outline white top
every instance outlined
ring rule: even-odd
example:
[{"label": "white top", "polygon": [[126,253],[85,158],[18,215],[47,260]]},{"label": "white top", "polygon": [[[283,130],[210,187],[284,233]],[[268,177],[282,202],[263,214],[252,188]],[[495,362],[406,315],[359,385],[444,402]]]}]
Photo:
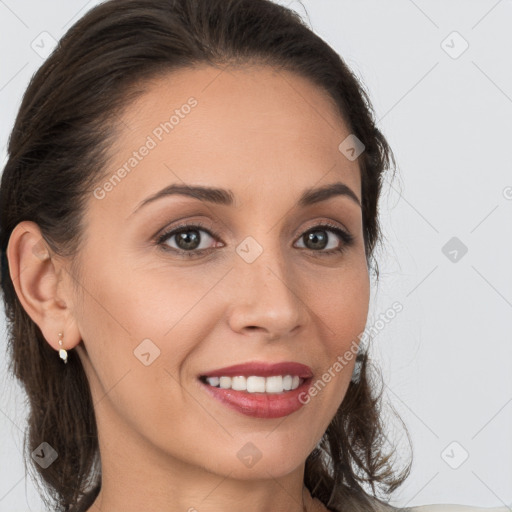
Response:
[{"label": "white top", "polygon": [[512,512],[512,504],[508,506],[499,507],[493,508],[485,508],[472,506],[453,504],[434,504],[430,505],[425,505],[421,506],[411,507],[411,511],[418,512]]}]

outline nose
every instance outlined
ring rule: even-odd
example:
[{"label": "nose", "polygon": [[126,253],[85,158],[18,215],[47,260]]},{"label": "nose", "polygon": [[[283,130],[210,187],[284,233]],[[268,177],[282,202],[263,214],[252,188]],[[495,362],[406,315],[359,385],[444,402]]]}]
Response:
[{"label": "nose", "polygon": [[297,333],[300,328],[304,327],[308,319],[308,308],[300,295],[299,288],[300,281],[290,264],[284,261],[279,251],[266,250],[255,260],[250,263],[239,257],[231,274],[234,281],[231,288],[234,292],[231,297],[231,303],[228,309],[228,321],[233,331],[244,334],[261,336],[263,333],[267,339],[272,340],[288,337]]}]

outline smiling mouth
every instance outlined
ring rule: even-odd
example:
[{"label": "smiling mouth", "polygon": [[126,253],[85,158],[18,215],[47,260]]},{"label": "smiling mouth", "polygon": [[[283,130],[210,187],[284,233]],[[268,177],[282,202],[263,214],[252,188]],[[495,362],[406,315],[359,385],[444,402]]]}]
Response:
[{"label": "smiling mouth", "polygon": [[221,389],[228,389],[236,391],[244,391],[248,393],[284,393],[295,390],[307,380],[296,375],[280,375],[264,377],[255,375],[245,376],[216,376],[214,377],[200,376],[199,380],[209,386]]}]

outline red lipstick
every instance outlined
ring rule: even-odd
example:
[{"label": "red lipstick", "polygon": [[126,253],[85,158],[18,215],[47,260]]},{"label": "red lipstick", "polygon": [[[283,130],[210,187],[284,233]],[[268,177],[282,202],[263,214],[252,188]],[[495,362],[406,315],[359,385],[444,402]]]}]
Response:
[{"label": "red lipstick", "polygon": [[[308,366],[294,362],[283,362],[271,364],[263,362],[250,362],[205,372],[200,378],[201,386],[209,395],[228,407],[248,416],[259,418],[277,418],[289,415],[301,408],[306,402],[300,400],[301,397],[306,397],[308,388],[313,376],[312,369]],[[241,391],[211,386],[206,381],[206,377],[232,377],[243,376],[248,377],[253,376],[268,377],[289,375],[300,377],[300,384],[296,389],[285,391],[281,393],[255,392]]]},{"label": "red lipstick", "polygon": [[303,379],[307,379],[313,376],[311,368],[300,363],[292,362],[281,362],[272,364],[264,362],[250,362],[231,366],[206,372],[202,376],[210,377],[231,376],[250,376],[252,375],[266,377],[280,375],[296,375]]}]

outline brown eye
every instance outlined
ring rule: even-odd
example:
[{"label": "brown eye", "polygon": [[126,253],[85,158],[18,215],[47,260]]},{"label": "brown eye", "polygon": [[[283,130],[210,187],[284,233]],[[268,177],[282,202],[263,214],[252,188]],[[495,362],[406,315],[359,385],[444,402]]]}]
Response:
[{"label": "brown eye", "polygon": [[303,235],[306,247],[315,250],[319,249],[321,250],[325,248],[328,243],[329,238],[326,234],[326,230],[316,230]]},{"label": "brown eye", "polygon": [[217,237],[208,230],[203,228],[201,224],[195,224],[193,225],[182,225],[167,231],[158,237],[157,244],[162,246],[166,250],[175,252],[182,255],[191,256],[199,255],[204,252],[212,248]]},{"label": "brown eye", "polygon": [[354,238],[352,235],[337,226],[327,224],[323,224],[310,229],[303,234],[299,240],[303,241],[303,247],[312,251],[327,255],[335,253],[340,253],[353,244]]},{"label": "brown eye", "polygon": [[200,244],[202,238],[200,234],[200,230],[188,229],[185,231],[181,231],[171,236],[176,238],[175,239],[177,245],[179,249],[186,250],[193,250],[197,249]]}]

